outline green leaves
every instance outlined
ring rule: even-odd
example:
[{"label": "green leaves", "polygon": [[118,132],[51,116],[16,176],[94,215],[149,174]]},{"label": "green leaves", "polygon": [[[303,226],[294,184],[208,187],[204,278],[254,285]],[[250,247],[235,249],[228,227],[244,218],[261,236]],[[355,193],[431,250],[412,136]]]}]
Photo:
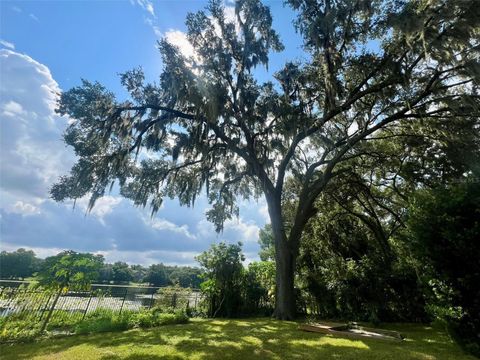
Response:
[{"label": "green leaves", "polygon": [[464,344],[470,343],[470,351],[479,355],[478,334],[480,327],[480,305],[478,301],[478,294],[480,290],[480,268],[478,260],[480,256],[480,184],[475,176],[467,176],[448,186],[440,186],[434,189],[419,191],[414,198],[409,208],[407,227],[404,236],[411,252],[416,255],[419,260],[423,283],[432,291],[430,302],[436,313],[451,323],[453,328]]},{"label": "green leaves", "polygon": [[242,253],[241,243],[235,244],[227,244],[222,242],[218,244],[213,244],[209,250],[202,253],[196,259],[205,271],[203,275],[204,282],[200,285],[202,290],[208,297],[209,307],[209,316],[215,317],[216,315],[231,317],[237,315],[241,305],[241,299],[243,267],[242,263],[245,259]]},{"label": "green leaves", "polygon": [[79,120],[83,128],[91,126],[93,127],[96,122],[111,114],[116,104],[114,100],[114,96],[112,92],[107,91],[105,87],[97,82],[93,83],[86,80],[82,79],[82,86],[75,87],[66,92],[62,93],[56,112],[62,115],[67,115],[73,119]]},{"label": "green leaves", "polygon": [[141,101],[145,98],[144,91],[144,83],[145,77],[143,71],[141,67],[133,69],[124,73],[120,74],[121,83],[136,101]]},{"label": "green leaves", "polygon": [[[475,1],[415,1],[377,0],[373,1],[293,0],[288,2],[297,14],[297,25],[304,39],[306,53],[303,61],[288,61],[273,77],[272,81],[261,84],[255,76],[254,67],[268,65],[270,51],[282,51],[283,45],[274,29],[269,8],[258,0],[236,1],[234,15],[219,1],[211,1],[206,10],[187,16],[187,38],[192,48],[182,49],[164,39],[157,44],[164,64],[158,83],[146,84],[142,68],[137,68],[120,75],[121,83],[131,95],[130,101],[120,102],[100,84],[86,81],[61,95],[58,112],[71,118],[73,122],[65,134],[65,142],[73,147],[79,159],[69,176],[61,177],[50,193],[56,201],[90,195],[89,208],[117,182],[123,195],[133,200],[136,205],[152,208],[152,217],[160,208],[164,197],[178,198],[182,205],[192,206],[205,189],[211,206],[206,216],[220,232],[225,221],[238,214],[237,199],[263,196],[284,201],[274,212],[291,232],[279,240],[297,244],[309,220],[317,211],[315,204],[323,192],[330,189],[338,199],[345,198],[348,203],[344,210],[356,212],[365,190],[365,183],[388,179],[378,187],[392,186],[393,190],[369,192],[378,202],[375,206],[388,208],[392,194],[408,180],[408,185],[429,184],[438,176],[446,179],[472,169],[478,161],[478,121],[480,114],[478,48],[479,8]],[[370,216],[369,225],[380,239],[381,232]],[[382,138],[401,139],[393,144],[378,142]],[[347,191],[342,186],[352,181],[358,183]],[[294,190],[284,188],[285,183],[294,185]],[[333,178],[337,186],[328,187]]]},{"label": "green leaves", "polygon": [[40,285],[56,290],[83,290],[89,288],[92,282],[97,279],[99,272],[104,260],[103,256],[86,253],[77,253],[73,251],[65,251],[53,256],[46,258],[37,276]]}]

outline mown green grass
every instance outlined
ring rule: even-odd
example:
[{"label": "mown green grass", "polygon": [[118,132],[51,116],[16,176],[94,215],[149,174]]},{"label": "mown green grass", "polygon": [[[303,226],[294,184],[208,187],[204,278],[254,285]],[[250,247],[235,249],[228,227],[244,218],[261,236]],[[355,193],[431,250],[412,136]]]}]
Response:
[{"label": "mown green grass", "polygon": [[83,360],[98,359],[107,360],[126,359],[130,360],[165,359],[171,360],[188,359],[331,359],[437,359],[474,360],[472,356],[465,355],[457,345],[453,343],[441,328],[415,324],[390,325],[386,328],[399,330],[407,339],[400,343],[377,340],[358,340],[338,338],[327,335],[298,331],[296,322],[284,322],[267,319],[223,320],[211,320],[194,319],[187,325],[170,325],[148,330],[134,330],[118,333],[109,333],[44,340],[33,343],[10,345],[4,345],[0,348],[2,360],[17,359],[79,359]]}]

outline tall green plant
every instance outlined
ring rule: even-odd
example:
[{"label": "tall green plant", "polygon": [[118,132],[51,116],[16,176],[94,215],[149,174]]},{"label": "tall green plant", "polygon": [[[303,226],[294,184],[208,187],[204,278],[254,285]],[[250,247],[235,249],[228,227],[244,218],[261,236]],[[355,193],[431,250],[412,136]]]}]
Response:
[{"label": "tall green plant", "polygon": [[42,325],[41,332],[43,332],[46,328],[61,294],[69,290],[83,290],[88,289],[93,281],[97,279],[104,260],[103,256],[86,253],[79,253],[72,251],[65,251],[53,256],[47,257],[44,262],[42,268],[38,273],[37,278],[39,285],[51,290],[55,294],[54,299],[46,317]]},{"label": "tall green plant", "polygon": [[242,243],[234,244],[227,244],[223,242],[218,244],[213,244],[210,249],[204,252],[196,258],[205,271],[203,275],[204,281],[201,285],[201,290],[206,296],[208,304],[208,312],[209,316],[214,317],[219,316],[234,317],[238,315],[241,309],[243,299],[242,294],[243,267],[242,262],[244,258],[241,247]]}]

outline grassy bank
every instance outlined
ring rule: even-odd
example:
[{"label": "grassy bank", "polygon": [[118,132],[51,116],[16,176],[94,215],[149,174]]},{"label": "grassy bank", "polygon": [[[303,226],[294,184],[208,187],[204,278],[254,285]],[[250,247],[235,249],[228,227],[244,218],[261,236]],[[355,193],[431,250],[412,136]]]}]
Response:
[{"label": "grassy bank", "polygon": [[314,333],[308,333],[297,330],[297,324],[293,322],[281,322],[268,319],[224,320],[209,320],[194,319],[187,325],[170,325],[148,330],[137,329],[119,333],[109,333],[43,340],[33,343],[10,345],[1,345],[2,360],[25,359],[79,359],[83,360],[98,359],[106,360],[123,359],[133,360],[184,359],[343,359],[441,359],[474,360],[471,356],[465,355],[457,345],[453,343],[441,328],[415,324],[388,325],[388,328],[400,331],[407,339],[400,343],[372,340],[350,340]]}]

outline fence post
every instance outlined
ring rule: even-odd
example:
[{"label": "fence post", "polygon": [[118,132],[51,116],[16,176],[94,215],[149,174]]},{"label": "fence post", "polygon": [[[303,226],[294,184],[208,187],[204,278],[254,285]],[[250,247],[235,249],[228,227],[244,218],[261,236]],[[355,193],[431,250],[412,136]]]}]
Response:
[{"label": "fence post", "polygon": [[177,295],[175,291],[172,296],[172,306],[174,310],[176,307],[177,299]]},{"label": "fence post", "polygon": [[91,291],[90,290],[90,294],[89,301],[88,299],[87,305],[85,309],[84,313],[82,317],[82,319],[83,321],[87,313],[92,297],[92,295],[93,295]]},{"label": "fence post", "polygon": [[128,288],[125,288],[124,296],[122,302],[119,314],[121,314],[123,309],[124,304],[127,294]]},{"label": "fence post", "polygon": [[155,292],[153,287],[152,289],[151,300],[150,302],[149,309],[151,309],[153,305],[154,298],[154,294]]},{"label": "fence post", "polygon": [[195,292],[195,296],[194,307],[196,311],[197,309],[197,300],[198,292]]}]

